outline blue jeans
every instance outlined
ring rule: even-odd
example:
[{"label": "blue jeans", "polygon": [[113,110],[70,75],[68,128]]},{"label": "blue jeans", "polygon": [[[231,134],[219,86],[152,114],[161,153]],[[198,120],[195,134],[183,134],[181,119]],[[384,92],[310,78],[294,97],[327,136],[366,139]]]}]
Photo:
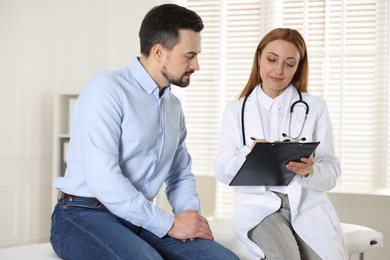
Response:
[{"label": "blue jeans", "polygon": [[151,259],[155,260],[162,259],[201,259],[226,260],[238,258],[235,254],[213,240],[196,239],[192,241],[181,242],[183,241],[167,236],[161,238],[145,229],[136,226],[120,218],[113,214],[103,205],[98,203],[93,203],[89,198],[75,198],[71,201],[62,198],[57,204],[52,215],[51,231],[50,242],[55,252],[60,258],[73,260],[80,259],[85,260],[89,259],[93,260],[102,259],[106,260],[119,259],[133,259],[140,260]]}]

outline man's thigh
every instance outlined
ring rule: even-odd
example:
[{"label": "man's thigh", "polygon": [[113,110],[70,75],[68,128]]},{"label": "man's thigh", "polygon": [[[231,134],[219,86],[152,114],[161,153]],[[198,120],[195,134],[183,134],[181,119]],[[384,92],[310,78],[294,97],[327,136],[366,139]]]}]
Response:
[{"label": "man's thigh", "polygon": [[156,249],[164,259],[176,260],[183,259],[192,259],[196,260],[200,259],[205,260],[209,259],[218,260],[238,260],[239,258],[232,252],[218,243],[213,240],[196,239],[192,241],[188,240],[184,242],[181,240],[177,239],[167,236],[160,238],[156,236],[152,233],[146,230],[141,229],[138,235],[142,238]]},{"label": "man's thigh", "polygon": [[162,259],[160,255],[151,246],[135,234],[137,227],[130,225],[126,225],[118,218],[111,213],[102,205],[89,204],[85,202],[70,201],[60,201],[60,205],[55,210],[53,214],[51,236],[51,242],[55,251],[61,258],[70,259]]}]

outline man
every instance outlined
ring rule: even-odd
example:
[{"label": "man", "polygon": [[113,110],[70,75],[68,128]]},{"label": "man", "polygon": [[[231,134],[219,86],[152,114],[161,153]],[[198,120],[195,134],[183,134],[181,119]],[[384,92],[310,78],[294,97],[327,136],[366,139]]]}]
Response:
[{"label": "man", "polygon": [[[207,220],[200,215],[200,204],[197,196],[194,177],[191,171],[191,158],[187,151],[185,143],[186,131],[184,117],[180,102],[172,93],[170,89],[171,84],[183,87],[189,86],[191,73],[199,69],[197,57],[201,50],[201,38],[200,33],[203,28],[203,23],[200,17],[192,11],[174,4],[165,4],[152,8],[143,20],[139,33],[141,49],[141,56],[135,59],[129,66],[117,71],[98,74],[90,80],[75,104],[65,176],[56,180],[53,185],[60,190],[60,198],[53,213],[50,241],[54,250],[59,257],[67,259],[238,259],[233,253],[215,242]],[[166,193],[173,210],[173,216],[154,205],[152,201],[165,181],[167,186]]]}]

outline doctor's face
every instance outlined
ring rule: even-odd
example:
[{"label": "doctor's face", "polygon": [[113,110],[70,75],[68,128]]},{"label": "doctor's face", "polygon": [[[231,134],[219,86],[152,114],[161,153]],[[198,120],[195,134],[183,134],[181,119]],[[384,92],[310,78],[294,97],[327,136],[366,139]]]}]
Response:
[{"label": "doctor's face", "polygon": [[298,50],[295,44],[288,42],[284,40],[275,40],[268,43],[265,47],[260,55],[259,62],[260,70],[260,74],[262,81],[262,87],[264,92],[270,97],[275,98],[281,94],[288,86],[292,80],[294,75],[297,70],[299,63],[300,59],[300,55]]},{"label": "doctor's face", "polygon": [[180,30],[180,41],[172,50],[167,53],[166,58],[163,65],[161,69],[161,73],[167,83],[179,86],[180,87],[187,87],[190,82],[190,77],[195,71],[199,70],[199,67],[197,55],[200,53],[201,44],[201,40],[200,33],[189,30]]}]

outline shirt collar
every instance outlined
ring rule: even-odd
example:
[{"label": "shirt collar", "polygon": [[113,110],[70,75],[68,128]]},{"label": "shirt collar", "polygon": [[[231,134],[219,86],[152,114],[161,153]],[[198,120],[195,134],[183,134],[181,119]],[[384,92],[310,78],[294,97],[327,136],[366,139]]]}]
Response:
[{"label": "shirt collar", "polygon": [[[139,57],[138,57],[134,59],[130,65],[130,69],[134,78],[138,83],[141,88],[145,90],[149,95],[153,95],[159,98],[159,89],[157,84],[139,61]],[[163,96],[167,95],[170,91],[172,87],[168,86],[165,88],[163,92]]]},{"label": "shirt collar", "polygon": [[258,86],[258,90],[257,93],[258,93],[257,97],[260,105],[262,106],[267,110],[271,110],[272,106],[276,106],[278,109],[290,103],[289,100],[290,100],[292,88],[293,88],[291,84],[289,86],[283,93],[274,99],[267,95],[263,90],[261,84]]}]

